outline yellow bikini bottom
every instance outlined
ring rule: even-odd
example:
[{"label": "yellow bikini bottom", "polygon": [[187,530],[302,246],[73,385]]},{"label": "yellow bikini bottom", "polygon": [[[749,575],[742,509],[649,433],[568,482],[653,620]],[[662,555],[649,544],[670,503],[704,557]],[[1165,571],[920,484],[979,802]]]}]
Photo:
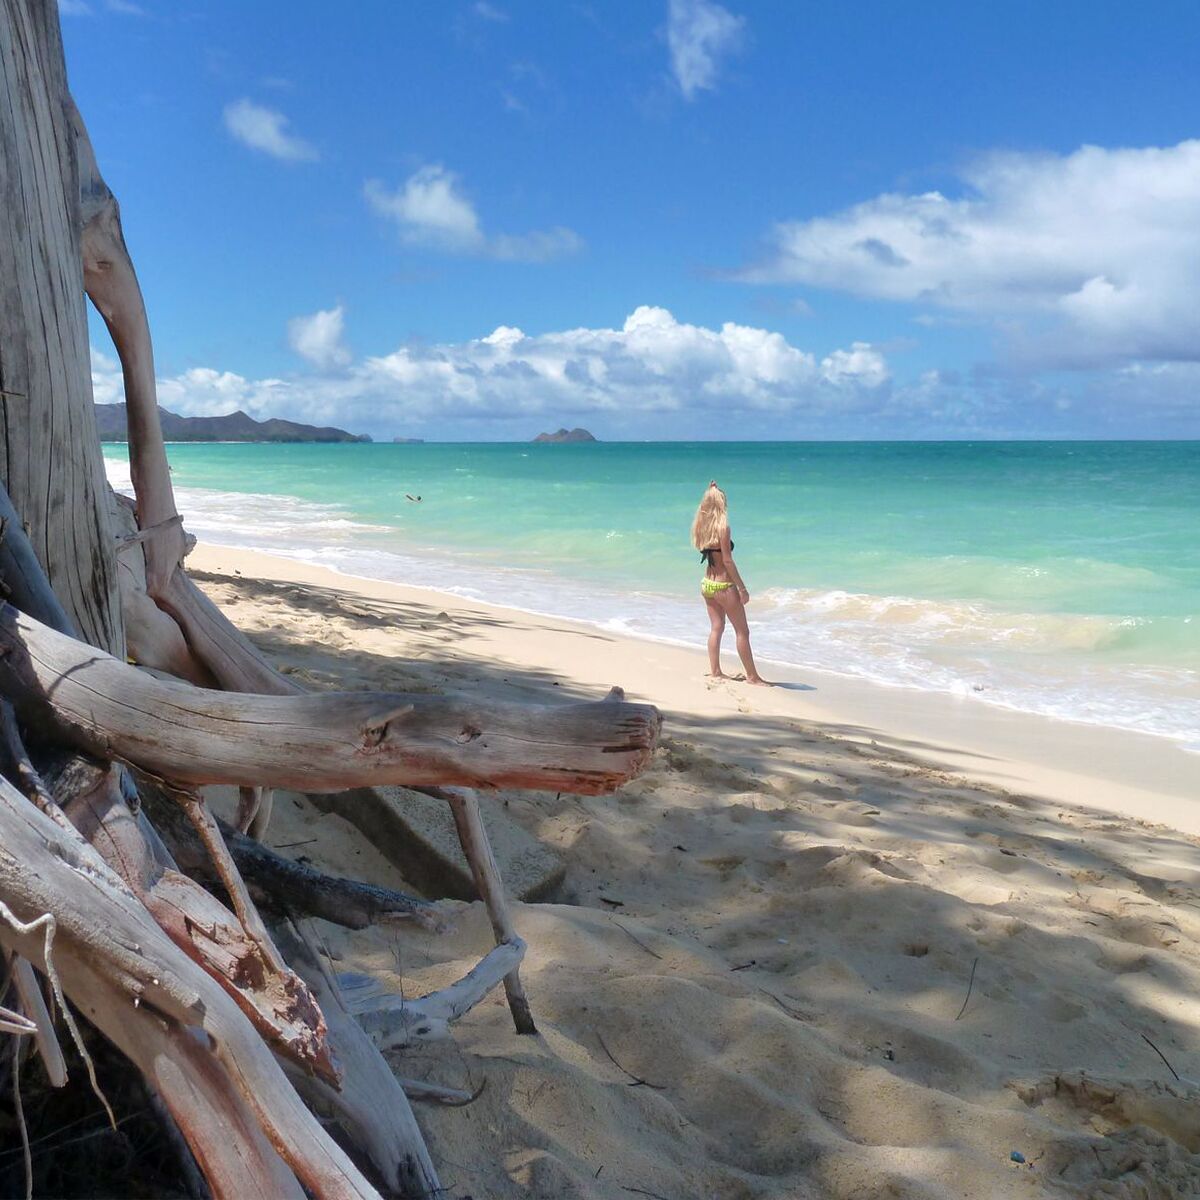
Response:
[{"label": "yellow bikini bottom", "polygon": [[711,597],[716,595],[716,594],[733,586],[731,581],[720,581],[706,577],[702,579],[701,586],[702,595],[706,597]]}]

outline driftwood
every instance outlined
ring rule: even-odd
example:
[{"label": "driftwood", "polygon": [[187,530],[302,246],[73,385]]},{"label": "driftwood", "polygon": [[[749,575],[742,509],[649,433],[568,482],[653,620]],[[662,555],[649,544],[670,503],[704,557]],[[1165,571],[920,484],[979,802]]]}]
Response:
[{"label": "driftwood", "polygon": [[[244,691],[287,692],[297,689],[276,673],[253,646],[182,572],[182,561],[190,547],[176,508],[169,476],[157,404],[153,349],[145,304],[123,233],[118,203],[101,176],[85,125],[68,95],[67,104],[79,167],[81,250],[85,291],[106,323],[121,362],[129,430],[130,467],[137,501],[138,540],[122,543],[143,560],[141,579],[148,598],[174,622],[174,630],[140,604],[130,615],[137,618],[134,640],[149,664],[193,678],[210,675],[225,689]],[[180,667],[180,634],[193,662]]]},{"label": "driftwood", "polygon": [[[117,539],[118,583],[126,633],[126,656],[145,668],[164,672],[200,686],[215,686],[215,678],[195,657],[178,625],[170,615],[159,608],[147,591],[145,557],[139,541],[146,535],[138,530],[134,501],[109,489],[110,514]],[[27,610],[14,600],[15,606]]]},{"label": "driftwood", "polygon": [[[154,1051],[153,1023],[164,1021],[179,1038],[192,1038],[197,1030],[208,1040],[203,1059],[190,1060],[158,1038],[164,1061],[153,1058],[153,1081],[191,1145],[217,1137],[236,1144],[248,1162],[261,1157],[246,1132],[248,1124],[257,1127],[303,1185],[322,1197],[374,1197],[374,1190],[301,1103],[257,1032],[226,992],[180,951],[80,837],[74,840],[0,778],[0,895],[22,927],[0,919],[0,942],[46,971],[48,954],[42,930],[28,931],[33,921],[53,913],[52,964],[65,989],[96,1025],[136,1061]],[[251,1182],[268,1196],[272,1184],[262,1177]],[[243,1190],[227,1190],[224,1195],[248,1195],[252,1187],[243,1179]],[[212,1082],[205,1100],[200,1080]],[[297,1194],[294,1188],[274,1194]]]},{"label": "driftwood", "polygon": [[[314,1076],[306,1085],[328,1103],[328,1095],[339,1096],[335,1107],[347,1117],[347,1131],[376,1161],[384,1178],[406,1195],[426,1196],[429,1189],[412,1181],[422,1176],[429,1157],[402,1092],[395,1103],[396,1082],[375,1047],[339,1004],[335,1033],[327,1037],[323,1016],[310,1000],[296,1011],[295,1000],[308,994],[291,973],[283,971],[281,989],[278,956],[271,945],[272,961],[246,973],[263,944],[254,944],[215,898],[175,871],[174,861],[141,811],[133,814],[123,801],[136,793],[125,768],[50,751],[46,783],[26,755],[10,705],[0,704],[0,748],[35,804],[50,815],[101,877],[111,863],[106,882],[133,902],[138,897],[181,948],[225,988],[277,1047],[334,1080],[329,1045],[357,1072],[343,1095]],[[101,987],[88,995],[86,1008],[139,1069],[218,1195],[295,1195],[296,1181],[271,1148],[243,1101],[225,1086],[205,1047],[169,1023],[126,1026],[104,1020],[114,1006]],[[28,605],[70,631],[70,619],[55,610],[54,598],[18,526],[13,528],[9,549],[13,561],[26,562],[21,595]],[[219,1130],[231,1121],[240,1122],[246,1145],[225,1142]],[[180,807],[165,799],[158,808],[178,816]],[[201,841],[188,824],[194,845]],[[83,842],[75,825],[89,837]],[[173,1061],[165,1078],[159,1075]]]},{"label": "driftwood", "polygon": [[272,1044],[307,1067],[334,1079],[335,1075],[321,1012],[301,981],[285,967],[273,946],[267,946],[212,894],[173,867],[147,836],[147,823],[130,812],[120,790],[120,769],[71,757],[54,761],[49,778],[55,804],[61,807],[73,825],[147,909],[173,942],[220,984]]},{"label": "driftwood", "polygon": [[108,520],[106,490],[93,408],[85,300],[80,284],[80,214],[74,140],[63,114],[66,78],[56,6],[43,0],[0,0],[0,435],[0,475],[62,605],[85,640],[118,654],[124,649],[121,610],[116,601],[116,564]]},{"label": "driftwood", "polygon": [[24,720],[42,724],[67,742],[98,755],[123,759],[150,773],[184,784],[256,784],[319,792],[389,782],[420,786],[452,784],[558,790],[590,795],[612,791],[637,773],[650,760],[662,721],[656,709],[619,700],[555,705],[472,702],[435,695],[328,693],[282,697],[215,692],[158,679],[50,629],[7,604],[0,607],[0,690],[11,697]]},{"label": "driftwood", "polygon": [[[445,789],[435,793],[445,797],[450,804],[464,852],[471,867],[477,888],[488,912],[498,949],[506,945],[520,945],[523,953],[524,944],[518,937],[511,918],[499,871],[483,826],[477,798],[471,789]],[[532,1035],[537,1032],[519,975],[517,963],[513,963],[512,970],[504,975],[504,987],[517,1032]]]},{"label": "driftwood", "polygon": [[[311,695],[275,670],[187,576],[181,565],[192,544],[175,505],[159,423],[149,323],[115,199],[100,175],[86,130],[67,93],[56,9],[48,0],[0,0],[0,461],[0,479],[10,494],[0,504],[0,576],[11,604],[0,605],[0,766],[0,905],[0,951],[13,962],[25,1015],[0,1013],[4,1030],[37,1038],[52,1079],[65,1081],[65,1070],[35,968],[46,976],[67,1028],[79,1039],[66,996],[141,1070],[217,1197],[367,1197],[376,1193],[301,1102],[274,1056],[284,1055],[314,1101],[330,1109],[375,1163],[388,1187],[423,1197],[441,1189],[402,1088],[350,1010],[303,928],[289,968],[258,914],[255,898],[355,924],[384,919],[432,920],[416,899],[310,873],[218,827],[196,790],[210,781],[246,788],[240,824],[262,837],[276,786],[335,793],[381,784],[530,787],[593,794],[613,790],[648,762],[660,729],[656,710],[621,702],[547,707],[397,695]],[[504,978],[519,1030],[534,1031],[516,971],[525,947],[515,934],[473,794],[450,793],[456,824],[499,943],[462,981],[408,1006],[410,1040],[439,1033]],[[96,437],[79,265],[85,288],[112,334],[124,375],[135,505],[110,497]],[[235,911],[182,872],[138,804],[134,767],[187,817]],[[426,1084],[425,1091],[457,1104],[472,1097]],[[338,1092],[335,1055],[348,1072]],[[237,863],[254,879],[252,896]]]},{"label": "driftwood", "polygon": [[[217,823],[231,855],[257,904],[275,911],[320,918],[347,928],[360,929],[376,924],[411,923],[433,932],[444,932],[450,924],[435,904],[420,897],[351,879],[327,875],[302,862],[286,858],[217,817]],[[171,855],[181,870],[207,883],[215,879],[208,855],[180,808],[151,783],[143,783],[139,793],[156,826],[169,844]]]},{"label": "driftwood", "polygon": [[234,822],[238,831],[244,834],[248,833],[254,838],[260,840],[265,838],[273,807],[273,789],[260,787],[240,788],[238,810]]},{"label": "driftwood", "polygon": [[343,973],[338,976],[338,983],[347,1004],[359,1023],[381,1049],[390,1050],[450,1038],[450,1025],[478,1004],[493,990],[517,970],[527,948],[520,938],[495,946],[469,973],[442,990],[417,998],[407,998],[396,994],[372,977],[355,973]]},{"label": "driftwood", "polygon": [[321,1080],[291,1071],[299,1091],[318,1109],[329,1112],[364,1149],[390,1189],[412,1197],[441,1196],[441,1185],[402,1085],[351,1012],[315,946],[311,927],[304,924],[277,926],[276,935],[292,966],[311,988],[324,1011],[344,1069],[342,1086],[336,1091]]},{"label": "driftwood", "polygon": [[13,981],[20,1000],[23,1013],[34,1026],[34,1036],[48,1079],[52,1087],[61,1088],[66,1084],[68,1076],[64,1057],[38,980],[31,964],[18,955],[13,961]]}]

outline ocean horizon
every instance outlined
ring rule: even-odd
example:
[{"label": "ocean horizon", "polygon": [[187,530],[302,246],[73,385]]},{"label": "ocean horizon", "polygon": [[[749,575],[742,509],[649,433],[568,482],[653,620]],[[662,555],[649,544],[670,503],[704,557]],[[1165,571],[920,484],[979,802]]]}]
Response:
[{"label": "ocean horizon", "polygon": [[[890,686],[955,694],[974,702],[1167,737],[1200,747],[1200,441],[1004,441],[602,442],[563,445],[522,442],[457,442],[320,444],[174,443],[168,446],[177,498],[188,529],[206,542],[260,550],[329,567],[344,574],[408,584],[536,613],[587,621],[613,632],[702,646],[708,627],[697,589],[702,567],[688,540],[691,516],[709,477],[727,488],[737,561],[754,598],[749,609],[755,650],[762,662],[835,672]],[[118,490],[130,492],[126,447],[112,442],[103,448],[110,480]]]}]

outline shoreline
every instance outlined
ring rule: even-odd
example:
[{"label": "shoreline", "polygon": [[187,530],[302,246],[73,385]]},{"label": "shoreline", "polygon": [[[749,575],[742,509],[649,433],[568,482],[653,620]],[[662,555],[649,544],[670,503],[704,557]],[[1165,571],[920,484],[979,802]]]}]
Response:
[{"label": "shoreline", "polygon": [[[470,651],[513,666],[558,672],[578,686],[605,690],[616,682],[634,698],[656,703],[679,732],[717,722],[733,743],[754,735],[755,719],[812,723],[823,732],[849,742],[877,746],[881,751],[992,786],[1200,834],[1200,756],[1166,737],[1040,716],[965,697],[871,682],[858,677],[773,664],[771,673],[782,686],[770,689],[705,680],[705,650],[569,618],[547,616],[435,590],[345,574],[326,567],[261,551],[202,543],[188,560],[192,568],[211,573],[334,589],[352,595],[418,604],[462,618],[473,630]],[[502,617],[502,636],[494,623]]]},{"label": "shoreline", "polygon": [[[1185,774],[1177,780],[1162,738],[1119,738],[1034,718],[997,722],[984,704],[916,705],[912,694],[810,674],[778,690],[705,681],[703,653],[396,584],[350,578],[313,565],[208,544],[193,555],[194,579],[279,670],[311,689],[423,692],[534,704],[601,698],[614,683],[664,711],[663,736],[644,771],[611,794],[591,796],[512,789],[481,793],[481,805],[518,826],[563,862],[562,884],[547,900],[512,905],[515,926],[527,949],[520,969],[541,1037],[518,1036],[499,993],[458,1022],[453,1039],[400,1052],[395,1069],[479,1095],[469,1108],[422,1108],[420,1123],[448,1190],[504,1200],[619,1200],[633,1190],[670,1197],[956,1200],[1015,1195],[1091,1196],[1108,1185],[1159,1197],[1200,1194],[1200,1161],[1186,1135],[1200,1056],[1200,838],[1144,821],[1194,826]],[[396,995],[424,994],[464,976],[495,941],[481,904],[440,901],[458,920],[445,936],[402,936],[384,924],[353,931],[319,923],[330,960]],[[338,810],[285,790],[277,794],[269,844],[335,874],[411,890],[384,847]],[[227,788],[212,803],[226,815],[237,796]],[[1147,1041],[1180,1070],[1174,1081]]]},{"label": "shoreline", "polygon": [[[857,566],[856,540],[829,536],[855,509],[853,495],[837,493],[812,571],[790,561],[769,520],[762,545],[765,559],[744,564],[762,582],[752,614],[758,659],[805,671],[815,670],[885,688],[917,690],[1061,722],[1159,735],[1200,754],[1200,646],[1188,615],[1195,606],[1178,579],[1165,579],[1166,594],[1152,603],[1138,590],[1159,586],[1151,570],[1110,562],[1103,546],[1084,547],[1078,558],[1020,554],[1004,544],[976,555],[962,544],[962,529],[946,543],[920,534],[907,549],[879,551],[880,527],[863,531],[869,567]],[[506,457],[436,454],[417,472],[428,493],[440,479],[447,504],[409,505],[398,500],[397,467],[347,472],[344,456],[314,453],[312,470],[293,478],[288,454],[247,446],[247,477],[219,447],[199,448],[179,461],[176,481],[192,532],[205,541],[322,565],[348,577],[400,582],[554,619],[577,620],[670,645],[704,646],[708,621],[695,622],[695,582],[660,521],[641,522],[639,504],[589,523],[586,544],[556,515],[536,507],[562,486],[569,511],[580,495],[571,472],[526,465],[527,454]],[[516,536],[533,538],[528,551],[513,559],[507,536],[494,546],[481,523],[496,503],[500,467],[517,472],[520,495],[537,500]],[[118,490],[130,490],[127,465],[109,454],[109,479]],[[585,491],[605,474],[598,468],[585,473]],[[353,479],[370,480],[364,494],[354,501]],[[246,492],[251,476],[268,490]],[[1078,592],[1089,578],[1099,591]],[[921,504],[912,511],[920,530]],[[672,471],[687,465],[668,458]]]}]

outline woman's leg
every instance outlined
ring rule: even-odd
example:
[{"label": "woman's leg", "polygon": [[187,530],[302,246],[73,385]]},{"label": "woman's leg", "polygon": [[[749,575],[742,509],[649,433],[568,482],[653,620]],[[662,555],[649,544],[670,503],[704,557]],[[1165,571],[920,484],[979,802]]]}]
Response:
[{"label": "woman's leg", "polygon": [[710,621],[710,631],[708,639],[708,650],[710,666],[710,675],[714,677],[723,677],[720,662],[720,648],[726,620],[725,613],[713,597],[704,597]]},{"label": "woman's leg", "polygon": [[751,650],[748,624],[744,606],[735,588],[731,588],[722,593],[725,603],[724,607],[735,630],[737,651],[746,672],[746,678],[748,683],[770,686],[758,673]]}]

